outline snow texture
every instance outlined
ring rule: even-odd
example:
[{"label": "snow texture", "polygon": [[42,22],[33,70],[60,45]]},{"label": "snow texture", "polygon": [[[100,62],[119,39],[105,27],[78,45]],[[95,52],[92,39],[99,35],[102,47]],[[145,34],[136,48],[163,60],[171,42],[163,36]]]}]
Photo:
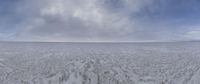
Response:
[{"label": "snow texture", "polygon": [[36,43],[14,42],[0,42],[0,84],[200,84],[200,42],[187,42],[145,43]]}]

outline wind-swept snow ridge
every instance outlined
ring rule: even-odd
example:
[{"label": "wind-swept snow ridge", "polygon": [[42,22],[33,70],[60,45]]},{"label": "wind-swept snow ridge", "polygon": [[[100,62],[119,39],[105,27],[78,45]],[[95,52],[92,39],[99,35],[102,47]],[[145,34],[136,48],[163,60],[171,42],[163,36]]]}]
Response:
[{"label": "wind-swept snow ridge", "polygon": [[182,42],[160,43],[16,43],[0,43],[0,84],[200,84],[200,42]]}]

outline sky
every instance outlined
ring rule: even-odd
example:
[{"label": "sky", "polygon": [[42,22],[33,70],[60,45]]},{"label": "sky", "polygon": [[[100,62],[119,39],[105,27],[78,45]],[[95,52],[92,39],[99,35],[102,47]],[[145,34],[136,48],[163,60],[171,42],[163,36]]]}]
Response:
[{"label": "sky", "polygon": [[0,0],[0,41],[38,41],[61,42],[124,42],[147,41],[159,41],[196,40],[200,40],[200,0]]}]

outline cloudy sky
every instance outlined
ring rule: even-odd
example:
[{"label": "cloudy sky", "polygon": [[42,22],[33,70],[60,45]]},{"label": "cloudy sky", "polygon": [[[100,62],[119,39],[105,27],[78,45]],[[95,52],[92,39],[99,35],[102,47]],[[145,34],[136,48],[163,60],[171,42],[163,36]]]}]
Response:
[{"label": "cloudy sky", "polygon": [[186,40],[200,40],[200,0],[0,0],[0,40],[3,41],[64,41],[69,42],[77,41],[75,42],[86,41],[94,42],[103,41],[109,41],[113,42],[124,41],[163,41]]}]

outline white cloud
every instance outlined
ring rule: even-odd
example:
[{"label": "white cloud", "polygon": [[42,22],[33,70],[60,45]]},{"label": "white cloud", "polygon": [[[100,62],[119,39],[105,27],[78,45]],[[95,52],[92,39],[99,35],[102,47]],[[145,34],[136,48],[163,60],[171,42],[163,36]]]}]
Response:
[{"label": "white cloud", "polygon": [[42,15],[60,15],[64,14],[64,7],[62,3],[60,2],[61,3],[56,3],[52,4],[48,7],[43,9],[41,12]]},{"label": "white cloud", "polygon": [[[129,17],[122,13],[113,13],[107,10],[108,9],[101,4],[100,4],[99,0],[48,0],[50,1],[44,0],[33,0],[35,1],[24,2],[20,2],[26,4],[24,8],[24,6],[19,6],[20,9],[21,7],[20,13],[25,12],[25,14],[29,18],[25,20],[17,27],[22,30],[18,34],[18,38],[21,39],[27,39],[29,38],[42,40],[40,39],[55,39],[55,41],[60,40],[60,39],[69,41],[70,40],[74,41],[82,39],[83,41],[87,41],[89,40],[93,41],[98,39],[99,40],[106,40],[104,39],[114,40],[126,37],[127,34],[134,31],[134,20],[130,20]],[[33,15],[28,12],[32,12],[32,10],[34,15]],[[35,8],[39,8],[37,10],[33,9]],[[26,7],[28,5],[30,5],[30,7]],[[41,3],[38,5],[39,1]]]},{"label": "white cloud", "polygon": [[[14,27],[16,27],[15,36],[13,37],[17,40],[24,40],[47,41],[127,41],[146,40],[150,40],[175,39],[183,34],[178,32],[178,28],[173,30],[176,26],[169,19],[168,21],[160,18],[154,17],[154,13],[166,11],[159,8],[160,3],[155,6],[155,2],[159,0],[19,0],[17,5],[10,11],[14,11],[13,17],[21,18]],[[190,35],[189,31],[185,37],[190,38],[195,37]],[[167,6],[163,8],[168,8]],[[158,11],[161,9],[163,11]],[[195,35],[199,36],[196,34],[191,34]]]},{"label": "white cloud", "polygon": [[16,34],[12,33],[9,33],[3,32],[5,33],[0,33],[0,37],[1,41],[7,41],[15,39],[14,35]]},{"label": "white cloud", "polygon": [[185,38],[190,39],[196,40],[200,40],[200,26],[193,26],[189,28],[190,30],[185,33],[184,36]]}]

